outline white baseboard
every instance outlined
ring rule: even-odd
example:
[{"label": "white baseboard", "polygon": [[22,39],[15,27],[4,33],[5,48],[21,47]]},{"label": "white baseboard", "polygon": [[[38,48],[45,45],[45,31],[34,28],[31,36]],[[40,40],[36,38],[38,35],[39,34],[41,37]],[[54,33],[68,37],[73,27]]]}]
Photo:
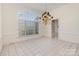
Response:
[{"label": "white baseboard", "polygon": [[63,40],[75,43],[79,43],[79,34],[77,33],[70,33],[66,32],[68,33],[60,33],[59,36],[59,40]]},{"label": "white baseboard", "polygon": [[30,35],[30,36],[18,37],[11,36],[11,37],[4,38],[3,45],[7,45],[15,43],[26,40],[39,38],[42,36],[40,35]]},{"label": "white baseboard", "polygon": [[0,38],[0,54],[2,52],[3,42],[2,43],[2,38]]}]

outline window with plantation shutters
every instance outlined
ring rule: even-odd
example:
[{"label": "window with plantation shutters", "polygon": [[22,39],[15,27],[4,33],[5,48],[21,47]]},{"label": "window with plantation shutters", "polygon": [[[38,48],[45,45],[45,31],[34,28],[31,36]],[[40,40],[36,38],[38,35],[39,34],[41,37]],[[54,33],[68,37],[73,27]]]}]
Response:
[{"label": "window with plantation shutters", "polygon": [[38,34],[38,21],[36,21],[37,19],[36,20],[37,15],[32,11],[20,11],[17,13],[17,17],[19,22],[19,34],[20,36],[31,35]]}]

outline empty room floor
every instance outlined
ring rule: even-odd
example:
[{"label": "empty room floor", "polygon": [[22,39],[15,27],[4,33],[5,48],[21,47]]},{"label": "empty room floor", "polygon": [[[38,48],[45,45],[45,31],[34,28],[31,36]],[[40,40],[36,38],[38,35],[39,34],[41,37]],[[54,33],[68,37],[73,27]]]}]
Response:
[{"label": "empty room floor", "polygon": [[79,55],[79,45],[77,44],[64,41],[60,40],[53,39],[43,38],[37,38],[39,39],[35,38],[37,39],[32,39],[28,40],[15,43],[9,45],[5,45],[3,48],[1,55],[2,56],[70,56]]}]

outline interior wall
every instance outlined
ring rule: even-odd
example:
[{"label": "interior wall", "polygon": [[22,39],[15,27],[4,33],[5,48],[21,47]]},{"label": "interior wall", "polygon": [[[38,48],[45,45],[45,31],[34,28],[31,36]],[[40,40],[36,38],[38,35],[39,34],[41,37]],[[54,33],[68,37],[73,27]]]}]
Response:
[{"label": "interior wall", "polygon": [[63,40],[73,42],[79,43],[79,25],[78,27],[79,23],[79,4],[69,4],[62,7],[58,8],[57,8],[52,11],[52,15],[55,16],[53,17],[59,20],[59,40]]},{"label": "interior wall", "polygon": [[3,28],[3,40],[4,44],[8,44],[12,42],[16,42],[18,39],[17,40],[18,36],[18,29],[17,25],[18,27],[18,22],[16,18],[16,8],[15,4],[4,4],[2,5],[3,11],[3,26],[2,24]]},{"label": "interior wall", "polygon": [[1,53],[2,45],[2,7],[0,3],[0,51]]},{"label": "interior wall", "polygon": [[[50,9],[52,10],[49,10],[51,14],[54,18],[59,20],[59,40],[64,40],[72,42],[79,42],[78,38],[79,40],[79,26],[78,28],[79,23],[78,25],[79,20],[77,19],[79,19],[78,14],[79,16],[79,4],[69,4],[71,5],[66,5],[62,7],[54,9],[55,10]],[[33,10],[32,9],[28,7],[29,8],[22,6],[20,6],[16,4],[2,4],[3,13],[2,14],[3,18],[2,25],[3,29],[2,27],[3,31],[3,40],[4,44],[8,44],[13,42],[20,41],[20,39],[18,39],[19,35],[18,34],[18,21],[16,15],[17,11],[26,10],[31,10],[29,9]],[[50,23],[46,26],[40,22],[39,27],[39,35],[37,36],[42,35],[40,36],[45,36],[51,38],[52,34],[51,25],[51,20]],[[42,13],[41,11],[34,10],[41,13],[38,13],[40,17]]]},{"label": "interior wall", "polygon": [[[3,9],[3,25],[2,23],[3,29],[3,39],[4,45],[7,44],[8,44],[22,40],[27,40],[27,38],[26,38],[24,38],[24,39],[20,37],[19,39],[19,32],[18,34],[19,30],[18,25],[18,20],[16,15],[18,11],[31,10],[33,10],[37,12],[39,16],[39,13],[40,15],[41,11],[40,14],[38,10],[36,10],[22,6],[20,6],[17,4],[6,4],[8,3],[2,5]],[[36,35],[29,37],[28,38],[32,38],[41,36],[43,32],[42,29],[42,25],[41,28],[39,23],[39,35]],[[41,33],[41,31],[42,31],[42,32]],[[21,39],[20,40],[20,38],[21,38]]]}]

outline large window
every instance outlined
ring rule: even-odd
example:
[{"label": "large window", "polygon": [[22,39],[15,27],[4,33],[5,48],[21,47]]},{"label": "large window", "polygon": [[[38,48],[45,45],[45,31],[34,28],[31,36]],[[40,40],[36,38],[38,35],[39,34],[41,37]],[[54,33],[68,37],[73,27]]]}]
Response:
[{"label": "large window", "polygon": [[28,35],[38,34],[38,22],[36,18],[37,18],[37,14],[35,12],[31,11],[21,11],[17,13],[17,15],[19,22],[19,35],[23,36]]}]

